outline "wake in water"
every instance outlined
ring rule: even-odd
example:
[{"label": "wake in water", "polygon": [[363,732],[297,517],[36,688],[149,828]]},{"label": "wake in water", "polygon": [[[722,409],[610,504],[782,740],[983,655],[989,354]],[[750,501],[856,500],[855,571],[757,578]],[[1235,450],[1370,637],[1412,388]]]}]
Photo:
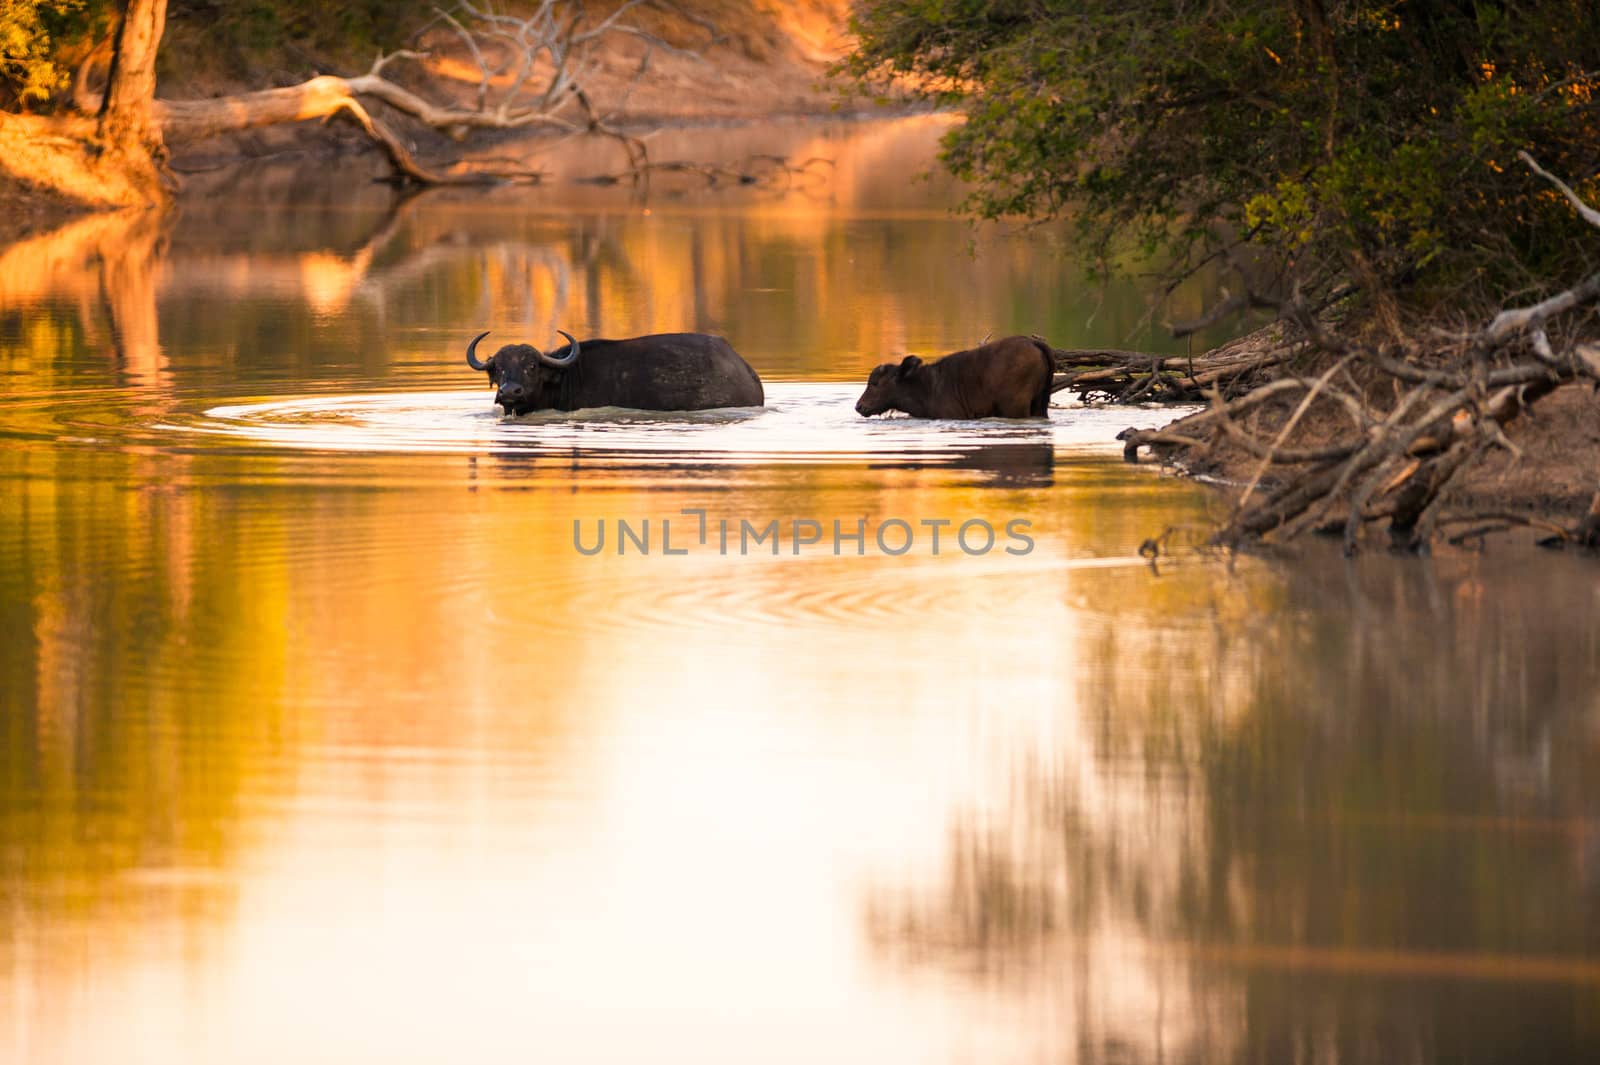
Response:
[{"label": "wake in water", "polygon": [[[1048,423],[1036,420],[932,421],[898,417],[863,419],[853,410],[858,384],[782,382],[768,385],[766,407],[687,412],[650,412],[610,408],[504,417],[482,391],[419,392],[321,396],[212,407],[192,422],[164,424],[166,430],[229,437],[245,442],[303,449],[378,452],[517,452],[625,455],[635,459],[723,461],[777,463],[937,457],[996,445],[1112,449],[1117,431],[1140,422],[1139,410],[1053,407]],[[1170,410],[1143,419],[1147,423],[1171,418]]]}]

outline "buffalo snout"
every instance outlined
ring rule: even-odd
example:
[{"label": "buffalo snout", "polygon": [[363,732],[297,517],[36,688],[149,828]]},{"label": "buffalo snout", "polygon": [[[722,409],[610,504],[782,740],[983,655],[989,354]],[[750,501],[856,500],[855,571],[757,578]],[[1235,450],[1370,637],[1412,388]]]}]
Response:
[{"label": "buffalo snout", "polygon": [[513,407],[523,401],[527,394],[525,387],[519,383],[506,382],[497,390],[496,403],[504,407],[509,411]]}]

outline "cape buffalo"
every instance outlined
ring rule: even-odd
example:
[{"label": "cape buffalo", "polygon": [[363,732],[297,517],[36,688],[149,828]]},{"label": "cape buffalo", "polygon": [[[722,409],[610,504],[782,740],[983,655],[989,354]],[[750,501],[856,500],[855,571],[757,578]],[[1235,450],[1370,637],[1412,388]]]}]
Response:
[{"label": "cape buffalo", "polygon": [[954,419],[1047,417],[1054,365],[1050,347],[1042,341],[1022,336],[1013,336],[925,363],[915,355],[907,356],[898,364],[882,364],[873,370],[855,409],[868,418],[894,408],[919,418]]},{"label": "cape buffalo", "polygon": [[479,334],[466,348],[466,361],[473,369],[486,372],[497,390],[495,400],[509,415],[549,409],[565,411],[604,406],[663,411],[762,406],[765,399],[760,378],[750,365],[721,337],[690,333],[654,335],[622,340],[596,339],[581,341],[558,329],[569,343],[553,355],[526,344],[503,346],[485,362],[476,357],[476,347],[489,333]]}]

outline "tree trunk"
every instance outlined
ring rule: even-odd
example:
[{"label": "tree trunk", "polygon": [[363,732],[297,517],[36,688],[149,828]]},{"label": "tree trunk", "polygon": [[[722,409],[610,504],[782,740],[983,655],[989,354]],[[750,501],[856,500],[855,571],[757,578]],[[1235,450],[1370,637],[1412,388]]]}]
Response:
[{"label": "tree trunk", "polygon": [[122,18],[116,33],[107,88],[99,111],[98,139],[123,167],[137,176],[138,183],[147,188],[153,201],[166,198],[161,179],[166,149],[155,113],[156,59],[165,24],[167,0],[125,0]]}]

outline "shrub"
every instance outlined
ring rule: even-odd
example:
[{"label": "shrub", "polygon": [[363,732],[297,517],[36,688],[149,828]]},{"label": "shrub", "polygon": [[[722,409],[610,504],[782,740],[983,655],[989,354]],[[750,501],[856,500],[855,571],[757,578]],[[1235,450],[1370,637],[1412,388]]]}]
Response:
[{"label": "shrub", "polygon": [[1524,148],[1592,196],[1600,155],[1600,8],[1586,0],[1229,0],[1203,5],[1155,0],[858,0],[853,21],[860,46],[842,68],[869,83],[890,75],[906,77],[920,93],[967,116],[944,140],[944,162],[975,187],[967,205],[976,215],[1074,218],[1086,243],[1106,261],[1130,241],[1141,251],[1191,263],[1246,234],[1306,288],[1325,290],[1348,279],[1426,307],[1527,287],[1536,278],[1565,278],[1594,259],[1592,239],[1565,205],[1515,159]]}]

